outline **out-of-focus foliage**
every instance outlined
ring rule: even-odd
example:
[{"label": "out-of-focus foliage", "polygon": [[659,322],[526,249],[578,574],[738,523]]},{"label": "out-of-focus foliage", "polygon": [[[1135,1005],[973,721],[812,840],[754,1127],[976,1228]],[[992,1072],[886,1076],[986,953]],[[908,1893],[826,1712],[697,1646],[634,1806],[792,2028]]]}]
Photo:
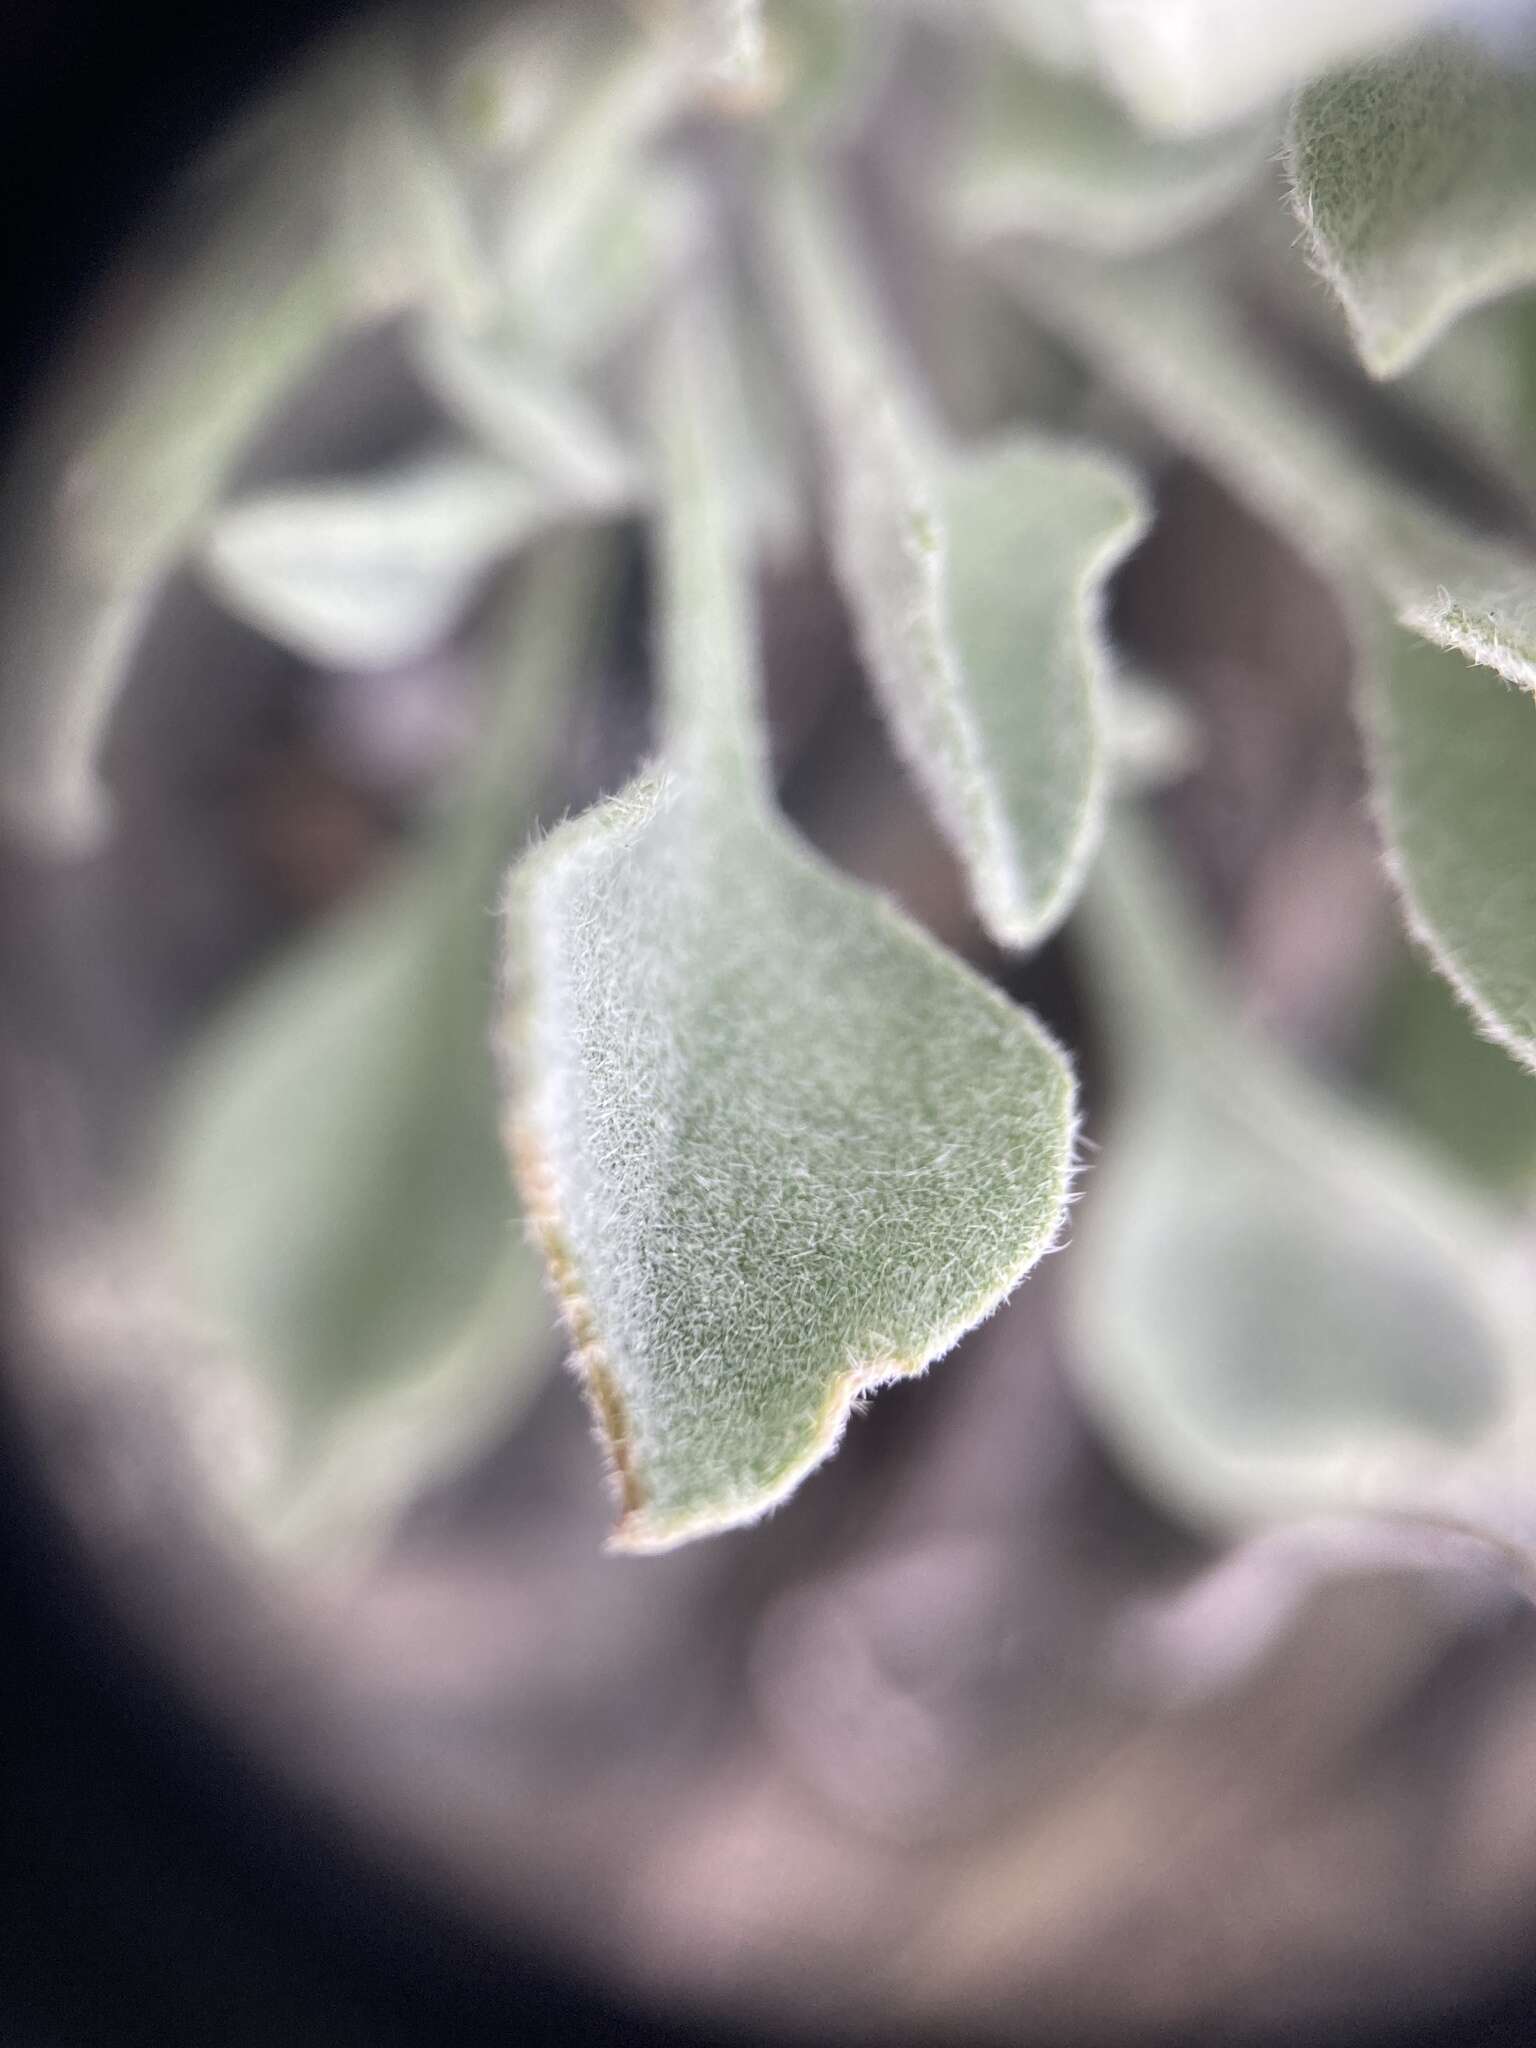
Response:
[{"label": "out-of-focus foliage", "polygon": [[[312,1447],[310,1477],[364,1470],[386,1424],[401,1485],[512,1394],[524,1257],[495,1129],[500,1114],[619,1482],[623,1541],[652,1546],[761,1513],[829,1449],[858,1390],[935,1357],[1018,1280],[1058,1232],[1075,1123],[1070,1068],[1031,1016],[804,847],[774,805],[755,651],[754,575],[825,549],[898,752],[961,865],[988,937],[1023,950],[1069,919],[1096,863],[1112,786],[1151,788],[1199,755],[1178,707],[1140,687],[1111,641],[1110,581],[1150,522],[1142,470],[1169,449],[1199,461],[1301,552],[1334,592],[1351,644],[1372,810],[1411,934],[1489,1038],[1536,1066],[1536,408],[1529,305],[1487,303],[1531,278],[1529,73],[1429,0],[1309,1],[1256,19],[1248,0],[687,0],[535,4],[510,16],[351,36],[247,130],[203,189],[223,198],[143,268],[137,297],[35,421],[5,503],[0,810],[36,841],[80,844],[101,821],[97,759],[141,630],[171,569],[193,560],[228,607],[317,667],[387,673],[451,644],[513,553],[522,620],[463,789],[398,872],[256,988],[196,1053],[170,1112],[174,1235]],[[1344,1507],[1445,1517],[1518,1540],[1524,1365],[1492,1270],[1509,1198],[1530,1192],[1513,1148],[1480,1197],[1328,1096],[1234,1023],[1147,850],[1120,850],[1093,887],[1102,1011],[1137,1024],[1090,1193],[1076,1294],[1091,1403],[1178,1506],[1224,1520]],[[489,905],[544,786],[543,712],[583,663],[576,527],[654,520],[660,761],[529,853],[509,886],[507,987],[498,1007],[487,980]],[[359,329],[390,321],[435,424],[385,471],[243,484],[265,428]],[[1289,324],[1246,262],[1257,206],[1289,220],[1273,164],[1282,137],[1315,268],[1291,253]],[[1402,1053],[1459,1075],[1494,1057],[1459,1009],[1396,1054],[1388,1092],[1426,1117],[1433,1079],[1405,1085]],[[991,362],[992,413],[963,441],[927,388],[970,350]],[[1356,350],[1438,457],[1385,432],[1370,378],[1323,346],[1332,291]],[[511,1096],[492,1101],[493,1011]]]}]

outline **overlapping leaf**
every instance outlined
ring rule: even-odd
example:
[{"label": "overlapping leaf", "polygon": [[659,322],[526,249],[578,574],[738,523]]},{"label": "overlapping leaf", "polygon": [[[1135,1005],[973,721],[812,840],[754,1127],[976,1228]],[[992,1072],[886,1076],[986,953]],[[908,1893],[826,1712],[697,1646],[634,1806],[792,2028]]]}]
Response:
[{"label": "overlapping leaf", "polygon": [[516,1228],[498,1136],[497,1092],[488,1032],[495,981],[495,932],[487,913],[508,846],[528,829],[558,734],[562,701],[585,656],[607,581],[602,544],[565,537],[544,544],[499,603],[485,638],[492,724],[464,796],[431,843],[244,993],[196,1050],[167,1110],[161,1190],[176,1252],[194,1294],[232,1330],[241,1351],[273,1390],[288,1444],[274,1513],[287,1520],[372,1513],[469,1448],[483,1429],[514,1412],[546,1337],[535,1259]]},{"label": "overlapping leaf", "polygon": [[1071,1142],[1073,1084],[1060,1056],[1038,1027],[884,904],[829,870],[776,821],[767,792],[738,511],[716,455],[713,361],[680,327],[660,372],[658,410],[669,506],[663,556],[662,669],[669,739],[664,769],[549,839],[514,874],[507,904],[511,969],[506,1034],[517,1166],[619,1485],[619,1544],[650,1549],[761,1515],[831,1450],[858,1393],[936,1358],[1007,1292],[1052,1240],[1064,1197]]},{"label": "overlapping leaf", "polygon": [[270,636],[322,666],[368,670],[396,666],[424,654],[443,637],[494,562],[548,521],[553,510],[546,491],[504,465],[454,454],[425,459],[379,478],[287,488],[236,502],[213,521],[201,554],[206,572],[226,605]]},{"label": "overlapping leaf", "polygon": [[[1527,1059],[1536,999],[1536,958],[1519,923],[1530,907],[1522,878],[1530,847],[1528,812],[1536,752],[1536,657],[1536,562],[1525,551],[1461,531],[1398,483],[1269,357],[1192,265],[1118,266],[1113,272],[1059,258],[1029,271],[1031,307],[1066,326],[1109,373],[1127,385],[1162,425],[1282,528],[1335,585],[1355,626],[1377,774],[1378,811],[1411,924],[1490,1034]],[[1377,618],[1382,599],[1411,631],[1441,649],[1497,671],[1492,679],[1453,660],[1405,659],[1405,642]],[[1465,754],[1476,755],[1480,782],[1464,772]]]},{"label": "overlapping leaf", "polygon": [[905,394],[894,354],[880,339],[878,317],[826,210],[801,189],[785,187],[776,225],[783,272],[798,305],[798,328],[829,460],[835,559],[875,689],[905,760],[967,870],[979,914],[998,942],[1021,947],[1043,938],[1069,910],[1096,842],[1107,778],[1103,689],[1109,660],[1098,630],[1104,589],[1111,571],[1144,533],[1148,514],[1138,486],[1119,465],[1093,450],[1022,432],[958,454],[945,449]]},{"label": "overlapping leaf", "polygon": [[1463,310],[1536,280],[1536,77],[1524,65],[1500,61],[1464,35],[1442,34],[1313,84],[1297,98],[1290,124],[1286,153],[1297,213],[1306,230],[1313,260],[1339,295],[1364,364],[1379,377],[1403,371]]},{"label": "overlapping leaf", "polygon": [[428,317],[414,330],[413,351],[423,378],[447,409],[486,445],[570,505],[605,514],[630,505],[640,493],[639,466],[601,410],[573,383],[536,358],[515,337],[499,333],[471,334],[447,319]]}]

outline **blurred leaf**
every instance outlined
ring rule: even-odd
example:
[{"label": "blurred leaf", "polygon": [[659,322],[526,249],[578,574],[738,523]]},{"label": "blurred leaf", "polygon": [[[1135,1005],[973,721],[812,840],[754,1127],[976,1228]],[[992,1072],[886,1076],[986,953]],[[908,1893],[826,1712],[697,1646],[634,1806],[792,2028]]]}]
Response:
[{"label": "blurred leaf", "polygon": [[1536,1089],[1500,1049],[1481,1036],[1448,986],[1419,955],[1406,947],[1386,978],[1373,1033],[1371,1079],[1396,1112],[1430,1140],[1465,1174],[1498,1193],[1509,1196],[1536,1194]]},{"label": "blurred leaf", "polygon": [[190,258],[167,260],[139,315],[106,353],[107,322],[91,332],[92,353],[80,352],[53,405],[39,415],[10,476],[0,528],[0,621],[11,679],[0,697],[0,817],[32,842],[57,852],[87,849],[104,827],[108,808],[98,780],[98,752],[161,579],[187,545],[240,448],[280,396],[315,365],[343,322],[345,281],[325,250],[305,249],[294,221],[260,196]]},{"label": "blurred leaf", "polygon": [[1295,103],[1287,141],[1287,164],[1313,261],[1340,297],[1363,362],[1378,377],[1406,369],[1463,310],[1536,279],[1536,76],[1521,65],[1502,64],[1464,37],[1445,33],[1310,85]]},{"label": "blurred leaf", "polygon": [[1122,1103],[1089,1189],[1071,1263],[1073,1325],[1084,1393],[1133,1464],[1197,1520],[1225,1529],[1336,1511],[1449,1521],[1509,1541],[1511,1486],[1530,1483],[1504,1456],[1521,1408],[1529,1325],[1493,1277],[1504,1236],[1495,1215],[1341,1098],[1323,1090],[1240,1029],[1178,905],[1169,877],[1149,839],[1116,826],[1087,897],[1086,929],[1099,990],[1122,1046]]},{"label": "blurred leaf", "polygon": [[487,251],[481,246],[464,183],[432,125],[410,73],[407,54],[395,25],[371,25],[336,52],[332,70],[340,116],[333,203],[340,251],[359,303],[380,314],[425,301],[465,327],[481,325],[492,315],[495,287]]},{"label": "blurred leaf", "polygon": [[514,338],[503,334],[471,335],[447,321],[428,317],[412,333],[414,355],[425,381],[455,418],[492,450],[571,503],[607,513],[633,504],[640,488],[637,460],[598,408],[576,386],[536,359]]},{"label": "blurred leaf", "polygon": [[202,551],[202,565],[223,603],[259,630],[321,666],[363,670],[391,668],[428,652],[449,630],[492,565],[549,520],[553,509],[540,488],[498,463],[468,456],[441,455],[365,479],[290,487],[235,502],[214,518]]},{"label": "blurred leaf", "polygon": [[560,703],[588,649],[607,574],[603,544],[564,536],[539,550],[500,603],[486,640],[493,718],[462,801],[423,850],[409,855],[362,901],[316,931],[233,1003],[196,1050],[167,1107],[161,1187],[178,1254],[196,1296],[225,1321],[275,1389],[290,1437],[285,1512],[302,1520],[323,1503],[390,1494],[476,1444],[491,1414],[514,1412],[543,1330],[535,1258],[518,1233],[498,1134],[498,1096],[489,1039],[495,987],[493,897],[507,848],[529,829],[560,731]]},{"label": "blurred leaf", "polygon": [[883,903],[828,869],[775,819],[768,790],[739,509],[718,458],[718,364],[683,315],[658,368],[656,410],[667,511],[661,570],[668,768],[553,835],[515,871],[507,906],[512,977],[505,1043],[516,1091],[514,1141],[525,1201],[541,1237],[619,1486],[618,1545],[654,1549],[762,1515],[833,1449],[855,1398],[883,1380],[922,1369],[1004,1296],[1052,1240],[1064,1201],[1072,1135],[1073,1082],[1059,1053],[1034,1023]]},{"label": "blurred leaf", "polygon": [[87,850],[106,822],[96,759],[161,581],[185,554],[249,439],[346,330],[417,294],[444,293],[462,311],[478,275],[461,198],[406,94],[398,59],[375,32],[348,39],[248,125],[235,196],[213,224],[189,220],[195,185],[158,218],[62,373],[51,401],[35,415],[0,514],[0,633],[13,653],[12,682],[0,698],[0,817],[32,841],[56,852]]},{"label": "blurred leaf", "polygon": [[966,868],[979,915],[1000,944],[1023,947],[1041,940],[1068,913],[1097,841],[1106,787],[1103,690],[1108,661],[1098,623],[1108,576],[1144,533],[1149,515],[1137,482],[1098,451],[1021,433],[958,454],[944,450],[914,404],[904,404],[895,352],[881,337],[878,313],[822,200],[786,185],[775,227],[831,470],[835,560],[874,686],[907,766]]},{"label": "blurred leaf", "polygon": [[1528,1067],[1536,1068],[1536,705],[1506,684],[1402,633],[1393,633],[1366,677],[1367,728],[1378,818],[1412,929],[1474,1012],[1482,1028]]},{"label": "blurred leaf", "polygon": [[855,126],[875,99],[886,78],[892,42],[887,11],[867,0],[767,0],[768,68],[775,97],[771,109],[776,128],[813,140],[827,140]]},{"label": "blurred leaf", "polygon": [[1225,127],[1274,102],[1321,73],[1414,33],[1445,8],[1442,0],[1289,0],[1285,7],[1256,9],[1252,0],[1083,0],[1100,71],[1137,117],[1153,130],[1186,134]]},{"label": "blurred leaf", "polygon": [[[678,189],[647,165],[646,149],[687,102],[688,66],[671,44],[624,38],[583,77],[532,160],[517,167],[507,194],[500,257],[504,286],[522,324],[562,363],[591,362],[615,338],[620,324],[663,285],[679,256],[668,247],[672,230],[683,227],[670,213]],[[600,315],[601,335],[587,332],[595,311]]]},{"label": "blurred leaf", "polygon": [[1271,133],[1267,123],[1185,141],[1147,136],[1094,82],[1060,76],[1009,56],[987,63],[975,117],[966,127],[965,146],[954,184],[954,208],[961,231],[967,240],[1019,233],[1076,244],[1107,254],[1126,253],[1174,239],[1225,210],[1256,179],[1270,157]]},{"label": "blurred leaf", "polygon": [[1402,379],[1401,394],[1463,449],[1487,466],[1531,508],[1536,506],[1536,295],[1527,295],[1470,312],[1439,338]]},{"label": "blurred leaf", "polygon": [[691,31],[694,59],[708,85],[744,94],[761,90],[765,70],[766,36],[762,0],[682,0],[684,17]]}]

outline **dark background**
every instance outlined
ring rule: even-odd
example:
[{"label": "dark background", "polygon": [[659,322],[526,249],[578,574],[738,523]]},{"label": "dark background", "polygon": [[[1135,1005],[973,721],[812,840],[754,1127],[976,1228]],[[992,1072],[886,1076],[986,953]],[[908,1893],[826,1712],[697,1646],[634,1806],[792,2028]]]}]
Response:
[{"label": "dark background", "polygon": [[[366,1862],[205,1726],[114,1623],[32,1477],[0,1398],[0,1848],[9,1899],[0,1910],[0,2048],[264,2048],[269,2045],[400,2048],[429,2043],[621,2041],[636,2044],[689,2038],[654,2017],[617,2009],[526,1956],[509,1956]],[[0,9],[0,134],[6,138],[0,372],[9,401],[43,365],[76,304],[159,185],[256,85],[344,12],[319,0],[266,0],[254,7],[11,3]],[[1493,2004],[1413,2037],[1424,2042],[1528,2045],[1536,2035],[1536,1976]]]}]

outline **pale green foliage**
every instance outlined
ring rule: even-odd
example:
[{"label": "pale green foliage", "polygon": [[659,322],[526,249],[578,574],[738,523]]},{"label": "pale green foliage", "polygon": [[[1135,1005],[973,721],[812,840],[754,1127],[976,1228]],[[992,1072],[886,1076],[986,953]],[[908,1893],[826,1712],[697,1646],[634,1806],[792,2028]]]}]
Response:
[{"label": "pale green foliage", "polygon": [[553,509],[544,490],[505,466],[467,455],[449,454],[416,462],[406,469],[370,479],[286,488],[232,504],[213,520],[202,553],[205,570],[228,608],[321,666],[362,669],[390,668],[423,654],[440,641],[493,563],[549,520]]},{"label": "pale green foliage", "polygon": [[828,219],[828,201],[788,188],[776,222],[783,272],[799,303],[800,345],[814,383],[831,472],[834,557],[877,694],[903,757],[966,869],[980,916],[999,943],[1023,947],[1045,936],[1070,909],[1101,824],[1107,774],[1103,688],[1108,659],[1098,627],[1103,588],[1112,570],[1143,534],[1148,516],[1138,486],[1116,463],[1094,451],[1025,434],[963,452],[950,451],[901,398],[897,372],[883,357],[873,305]]},{"label": "pale green foliage", "polygon": [[[159,583],[186,551],[253,431],[345,329],[396,310],[405,298],[443,293],[460,312],[483,303],[483,278],[469,221],[387,36],[373,30],[344,42],[330,64],[261,116],[254,145],[258,165],[217,231],[173,220],[168,250],[154,245],[140,258],[148,276],[122,326],[96,335],[54,404],[38,417],[16,477],[23,504],[8,509],[0,585],[0,623],[9,649],[22,649],[28,688],[9,688],[0,702],[0,816],[30,838],[59,850],[91,846],[106,820],[95,760]],[[178,234],[192,240],[191,253],[174,249]]]},{"label": "pale green foliage", "polygon": [[599,514],[629,508],[641,489],[638,464],[602,411],[579,388],[505,334],[472,335],[443,317],[421,321],[413,336],[414,354],[424,379],[449,411],[489,449],[542,484],[561,502]]},{"label": "pale green foliage", "polygon": [[1536,1069],[1536,704],[1498,679],[1397,632],[1367,674],[1367,717],[1378,817],[1412,926],[1488,1032],[1525,1064]]},{"label": "pale green foliage", "polygon": [[[1156,457],[1139,415],[1291,538],[1335,589],[1355,644],[1376,814],[1411,926],[1491,1037],[1536,1066],[1536,556],[1525,538],[1448,516],[1412,446],[1390,453],[1389,405],[1427,417],[1531,502],[1528,313],[1479,303],[1530,276],[1531,79],[1425,29],[1429,0],[1307,0],[1259,18],[1245,0],[640,0],[538,7],[439,60],[383,30],[352,36],[228,152],[226,223],[148,268],[140,310],[30,438],[4,523],[7,689],[0,713],[0,807],[38,832],[79,839],[99,807],[94,761],[138,634],[169,571],[193,561],[228,608],[318,666],[388,670],[440,648],[508,553],[528,547],[517,638],[463,787],[411,853],[216,1022],[168,1103],[164,1196],[189,1284],[266,1386],[287,1433],[275,1512],[290,1529],[381,1513],[465,1457],[531,1387],[546,1335],[496,1126],[500,1120],[620,1490],[619,1543],[651,1549],[762,1514],[829,1451],[863,1389],[923,1367],[1004,1296],[1054,1239],[1071,1168],[1075,1084],[1038,1025],[899,914],[812,855],[774,808],[755,648],[754,573],[769,570],[785,603],[825,545],[896,748],[955,853],[990,937],[1031,946],[1070,914],[1100,847],[1108,796],[1181,774],[1201,738],[1177,701],[1120,672],[1105,635],[1109,581],[1150,519],[1137,476],[1083,429]],[[1106,1427],[1177,1505],[1216,1523],[1360,1511],[1451,1521],[1529,1547],[1528,1309],[1492,1283],[1504,1230],[1477,1198],[1239,1028],[1147,845],[1121,835],[1086,926],[1124,1066],[1072,1287],[1086,1389]],[[501,1003],[492,992],[496,878],[527,829],[603,578],[594,546],[544,529],[638,517],[658,523],[660,762],[522,859],[507,890]],[[390,472],[221,498],[263,426],[349,330],[400,315],[408,363],[475,452],[417,446]],[[1267,333],[1246,216],[1194,235],[1256,192],[1284,94],[1304,86],[1289,143],[1298,204],[1374,369],[1417,369],[1367,420],[1361,379],[1307,317]],[[1012,282],[1042,333],[1017,334],[974,265]],[[924,358],[974,440],[961,444],[925,391]],[[890,148],[869,115],[917,116]]]},{"label": "pale green foliage", "polygon": [[[1383,831],[1413,928],[1492,1035],[1529,1063],[1536,1017],[1536,931],[1530,882],[1536,771],[1536,706],[1504,685],[1536,691],[1536,560],[1461,531],[1406,491],[1304,401],[1300,392],[1194,277],[1118,271],[1057,273],[1050,310],[1128,381],[1166,429],[1198,447],[1214,469],[1284,528],[1335,584],[1355,626]],[[1412,632],[1435,644],[1433,652],[1381,626],[1363,587],[1373,583]],[[1485,664],[1498,673],[1489,679],[1439,650]]]},{"label": "pale green foliage", "polygon": [[380,1490],[392,1497],[460,1457],[497,1418],[515,1413],[547,1338],[534,1257],[518,1230],[498,1135],[497,1088],[487,1028],[497,970],[492,902],[507,849],[528,829],[558,736],[562,704],[604,598],[605,559],[598,542],[565,538],[543,545],[496,607],[484,635],[486,685],[498,709],[460,805],[424,849],[409,855],[354,908],[320,929],[222,1016],[193,1055],[168,1113],[162,1180],[172,1244],[198,1300],[230,1327],[236,1346],[276,1387],[288,1439],[279,1472],[282,1519],[359,1509]]},{"label": "pale green foliage", "polygon": [[1468,1176],[1499,1196],[1518,1198],[1536,1193],[1536,1092],[1525,1069],[1506,1057],[1503,1050],[1469,1028],[1466,1012],[1445,980],[1419,952],[1405,945],[1385,976],[1369,1039],[1370,1067],[1377,1091],[1395,1114],[1442,1151]]},{"label": "pale green foliage", "polygon": [[1178,254],[1110,267],[1062,254],[1049,261],[1015,252],[1000,260],[1039,318],[1059,327],[1131,393],[1172,440],[1193,450],[1237,493],[1279,526],[1337,587],[1351,610],[1372,585],[1404,625],[1529,689],[1536,688],[1536,554],[1462,528],[1386,467],[1372,450],[1308,392],[1293,370],[1257,336],[1195,258]]},{"label": "pale green foliage", "polygon": [[1310,86],[1296,102],[1286,146],[1295,204],[1317,266],[1339,295],[1362,359],[1373,374],[1390,377],[1404,369],[1464,310],[1536,279],[1536,76],[1520,66],[1497,62],[1464,38],[1442,34]]},{"label": "pale green foliage", "polygon": [[885,905],[828,869],[776,822],[764,782],[737,513],[717,465],[707,352],[686,341],[669,350],[659,384],[667,485],[663,665],[669,716],[668,767],[550,839],[516,872],[509,897],[508,1058],[517,1084],[514,1142],[526,1202],[542,1240],[619,1486],[621,1544],[649,1548],[758,1516],[833,1448],[854,1398],[880,1381],[919,1370],[999,1301],[1053,1238],[1066,1194],[1073,1086],[1060,1055],[1034,1024]]},{"label": "pale green foliage", "polygon": [[1107,254],[1133,251],[1172,239],[1222,212],[1255,180],[1272,147],[1269,127],[1257,124],[1187,140],[1148,135],[1092,80],[1060,77],[1021,60],[993,60],[988,64],[976,116],[968,126],[954,189],[955,212],[963,234],[980,238],[1019,232],[1076,244]]},{"label": "pale green foliage", "polygon": [[1073,1260],[1073,1321],[1084,1386],[1092,1403],[1132,1460],[1198,1519],[1225,1528],[1340,1510],[1441,1517],[1481,1526],[1456,1477],[1499,1454],[1500,1433],[1517,1411],[1522,1355],[1520,1312],[1494,1282],[1500,1227],[1473,1197],[1338,1095],[1326,1092],[1240,1028],[1200,952],[1151,841],[1118,827],[1087,899],[1095,976],[1122,1045],[1120,1109],[1085,1204]]},{"label": "pale green foliage", "polygon": [[684,18],[691,31],[695,58],[709,87],[719,90],[748,93],[761,89],[766,58],[766,34],[761,0],[682,0]]},{"label": "pale green foliage", "polygon": [[1528,294],[1476,310],[1457,321],[1404,376],[1399,389],[1416,410],[1497,477],[1527,508],[1536,507],[1536,299]]}]

